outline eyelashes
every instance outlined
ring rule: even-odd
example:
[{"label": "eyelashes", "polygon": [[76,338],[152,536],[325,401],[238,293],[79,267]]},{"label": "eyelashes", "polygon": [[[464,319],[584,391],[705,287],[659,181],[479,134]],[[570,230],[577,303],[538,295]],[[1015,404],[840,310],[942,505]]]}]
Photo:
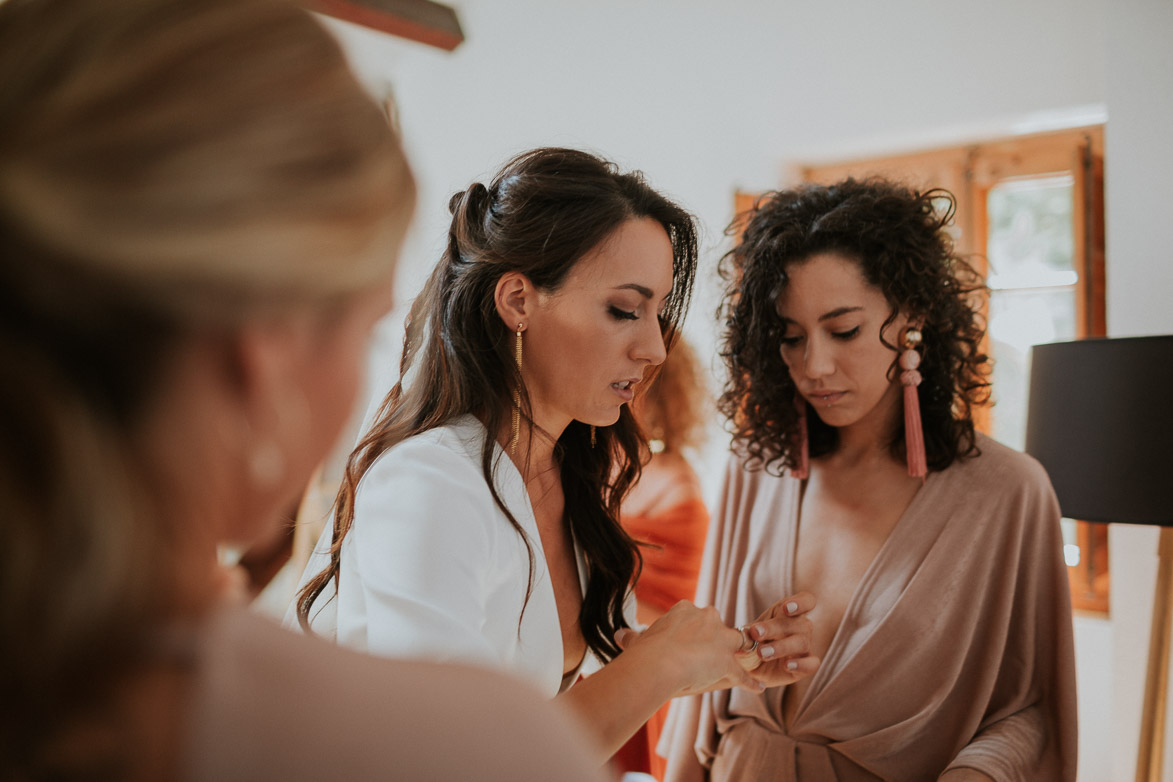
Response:
[{"label": "eyelashes", "polygon": [[[830,335],[835,339],[842,341],[848,341],[853,339],[859,335],[860,331],[860,325],[845,331],[833,332]],[[784,336],[779,339],[782,346],[787,347],[791,347],[798,344],[803,338],[802,336]]]},{"label": "eyelashes", "polygon": [[633,311],[627,311],[614,306],[609,306],[608,309],[610,315],[617,320],[624,320],[631,321],[638,320],[638,315]]}]

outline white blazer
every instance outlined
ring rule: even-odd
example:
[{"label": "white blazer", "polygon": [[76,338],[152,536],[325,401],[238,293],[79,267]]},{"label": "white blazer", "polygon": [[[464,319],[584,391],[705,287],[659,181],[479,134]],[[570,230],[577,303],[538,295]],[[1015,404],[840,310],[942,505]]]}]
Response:
[{"label": "white blazer", "polygon": [[[560,690],[564,654],[554,593],[536,522],[522,476],[498,444],[494,446],[493,477],[498,493],[524,531],[533,549],[533,589],[522,615],[530,566],[523,541],[493,500],[481,468],[481,450],[487,430],[471,414],[401,442],[382,455],[361,480],[356,497],[354,524],[343,544],[338,592],[330,584],[318,599],[310,617],[313,631],[352,648],[381,656],[467,663],[513,673],[553,698]],[[332,524],[327,524],[302,577],[302,584],[328,565]],[[585,589],[584,568],[579,551],[579,578]],[[285,623],[296,626],[296,615],[291,608]]]}]

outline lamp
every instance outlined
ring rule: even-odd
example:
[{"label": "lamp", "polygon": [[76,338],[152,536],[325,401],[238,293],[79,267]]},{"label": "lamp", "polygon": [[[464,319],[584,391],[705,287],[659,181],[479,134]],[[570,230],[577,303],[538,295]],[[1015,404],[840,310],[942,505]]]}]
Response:
[{"label": "lamp", "polygon": [[1093,521],[1161,526],[1148,662],[1136,778],[1138,782],[1159,782],[1162,768],[1173,595],[1173,436],[1173,335],[1135,338],[1095,339],[1035,346],[1032,353],[1026,451],[1039,460],[1051,477],[1064,517]]}]

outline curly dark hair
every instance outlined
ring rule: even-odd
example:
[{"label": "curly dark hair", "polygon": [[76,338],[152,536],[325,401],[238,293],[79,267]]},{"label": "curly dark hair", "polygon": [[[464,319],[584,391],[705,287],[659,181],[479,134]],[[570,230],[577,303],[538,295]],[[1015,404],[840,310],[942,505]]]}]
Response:
[{"label": "curly dark hair", "polygon": [[[834,252],[857,261],[866,281],[881,291],[891,307],[884,329],[902,312],[923,322],[922,382],[918,389],[928,467],[942,471],[959,458],[977,455],[972,409],[988,400],[990,361],[980,348],[985,326],[977,307],[987,289],[974,269],[957,255],[945,227],[953,220],[956,202],[949,192],[938,189],[919,192],[886,179],[848,180],[831,185],[808,185],[765,194],[728,229],[731,235],[741,232],[735,247],[721,259],[720,272],[727,285],[719,313],[727,323],[721,351],[730,375],[717,406],[732,424],[734,445],[747,453],[749,464],[775,471],[798,466],[800,408],[806,411],[810,457],[832,453],[838,446],[838,430],[822,421],[807,405],[795,406],[797,389],[780,354],[783,325],[775,304],[789,282],[788,268],[819,253]],[[894,458],[904,459],[904,428],[896,426],[890,445]],[[894,354],[890,378],[898,371]]]}]

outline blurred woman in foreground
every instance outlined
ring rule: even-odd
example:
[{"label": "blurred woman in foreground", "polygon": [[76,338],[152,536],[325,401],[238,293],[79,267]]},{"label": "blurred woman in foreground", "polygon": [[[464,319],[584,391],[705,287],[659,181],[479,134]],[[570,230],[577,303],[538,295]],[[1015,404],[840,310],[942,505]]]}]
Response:
[{"label": "blurred woman in foreground", "polygon": [[303,10],[276,0],[8,0],[0,9],[0,278],[0,497],[6,542],[0,572],[0,766],[16,778],[349,778],[594,779],[561,714],[511,682],[459,668],[377,661],[284,631],[227,604],[214,557],[218,543],[246,543],[265,531],[300,490],[339,432],[353,401],[367,336],[389,304],[394,260],[414,202],[413,181],[397,141],[349,72],[337,43]]}]

